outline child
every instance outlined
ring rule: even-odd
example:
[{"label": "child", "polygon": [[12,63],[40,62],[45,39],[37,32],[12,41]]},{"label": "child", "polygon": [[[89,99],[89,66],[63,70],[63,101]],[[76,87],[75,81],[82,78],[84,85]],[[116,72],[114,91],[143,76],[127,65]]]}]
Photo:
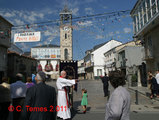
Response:
[{"label": "child", "polygon": [[82,89],[82,99],[81,104],[83,107],[83,111],[84,109],[83,113],[86,113],[86,106],[88,105],[87,96],[88,98],[87,91],[86,89]]}]

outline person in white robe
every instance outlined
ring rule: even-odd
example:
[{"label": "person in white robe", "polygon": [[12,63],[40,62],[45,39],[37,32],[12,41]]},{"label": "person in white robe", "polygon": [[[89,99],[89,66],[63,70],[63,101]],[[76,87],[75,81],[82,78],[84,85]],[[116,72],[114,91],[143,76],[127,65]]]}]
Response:
[{"label": "person in white robe", "polygon": [[71,115],[69,103],[68,99],[69,101],[68,95],[65,88],[66,86],[70,86],[74,85],[77,81],[78,80],[72,80],[66,79],[66,73],[65,71],[61,71],[61,75],[57,80],[56,84],[58,92],[57,103],[57,109],[58,107],[57,113],[57,117],[59,117],[63,119],[70,119],[71,117]]}]

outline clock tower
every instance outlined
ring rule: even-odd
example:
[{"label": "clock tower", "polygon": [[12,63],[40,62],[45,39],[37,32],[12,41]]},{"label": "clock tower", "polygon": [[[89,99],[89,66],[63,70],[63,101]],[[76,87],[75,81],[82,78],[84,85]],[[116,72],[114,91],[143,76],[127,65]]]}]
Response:
[{"label": "clock tower", "polygon": [[65,5],[64,9],[60,12],[60,46],[61,56],[61,60],[71,60],[73,59],[72,44],[72,34],[73,30],[71,26],[72,26],[72,12],[68,9],[66,5]]}]

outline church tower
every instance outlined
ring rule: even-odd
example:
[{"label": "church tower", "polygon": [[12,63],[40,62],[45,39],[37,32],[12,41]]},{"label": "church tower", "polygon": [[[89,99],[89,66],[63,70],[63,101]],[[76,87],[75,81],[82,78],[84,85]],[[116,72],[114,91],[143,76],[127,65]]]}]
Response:
[{"label": "church tower", "polygon": [[73,33],[72,24],[72,12],[68,9],[66,5],[65,5],[64,9],[60,12],[60,44],[61,56],[61,60],[72,60],[73,58],[72,43],[72,31]]}]

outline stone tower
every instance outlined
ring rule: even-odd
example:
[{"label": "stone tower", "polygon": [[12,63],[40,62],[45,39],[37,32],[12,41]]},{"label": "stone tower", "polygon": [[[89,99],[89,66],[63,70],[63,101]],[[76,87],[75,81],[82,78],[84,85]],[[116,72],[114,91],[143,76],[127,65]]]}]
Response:
[{"label": "stone tower", "polygon": [[72,60],[73,56],[71,55],[73,54],[72,51],[72,31],[73,33],[72,24],[72,13],[67,7],[66,5],[63,10],[60,13],[60,44],[61,56],[61,60]]}]

